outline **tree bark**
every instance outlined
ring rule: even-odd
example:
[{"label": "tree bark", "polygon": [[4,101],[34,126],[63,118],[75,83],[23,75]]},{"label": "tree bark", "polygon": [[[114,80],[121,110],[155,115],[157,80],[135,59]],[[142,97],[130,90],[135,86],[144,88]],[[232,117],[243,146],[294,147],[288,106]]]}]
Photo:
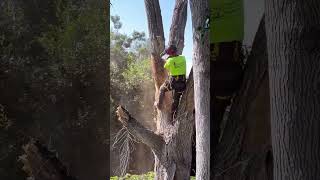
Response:
[{"label": "tree bark", "polygon": [[163,50],[164,50],[165,46],[165,40],[164,36],[162,19],[160,7],[159,2],[158,0],[145,0],[145,5],[147,17],[149,33],[149,36],[151,44],[151,56],[152,68],[153,76],[155,83],[156,91],[159,91],[158,90],[164,81],[167,75],[163,67],[164,63],[161,58],[160,55]]},{"label": "tree bark", "polygon": [[193,59],[194,85],[195,116],[196,136],[196,178],[200,180],[206,180],[210,179],[210,112],[210,54],[209,45],[208,38],[209,40],[209,35],[208,31],[204,28],[206,21],[209,16],[209,6],[207,0],[190,0],[190,4],[192,16],[193,32]]},{"label": "tree bark", "polygon": [[266,1],[266,26],[269,57],[270,96],[271,108],[271,118],[272,144],[274,156],[274,180],[285,180],[283,179],[298,180],[317,179],[320,175],[320,100],[319,96],[320,80],[320,23],[319,19],[320,13],[320,2],[315,0],[307,1],[289,1],[280,0],[276,1]]},{"label": "tree bark", "polygon": [[169,45],[172,44],[176,45],[178,52],[178,54],[181,54],[183,50],[184,46],[184,37],[185,29],[187,18],[187,14],[188,0],[176,0],[176,2],[174,10],[174,15],[172,19],[171,27],[170,28]]}]

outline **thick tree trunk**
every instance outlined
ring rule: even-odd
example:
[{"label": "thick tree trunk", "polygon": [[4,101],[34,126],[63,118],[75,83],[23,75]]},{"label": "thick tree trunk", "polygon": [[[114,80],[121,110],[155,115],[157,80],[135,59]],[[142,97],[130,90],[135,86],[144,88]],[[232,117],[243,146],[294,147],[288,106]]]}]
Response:
[{"label": "thick tree trunk", "polygon": [[[165,107],[161,110],[157,109],[156,122],[156,133],[147,130],[136,122],[133,118],[127,118],[131,115],[122,108],[117,109],[120,120],[129,131],[152,149],[155,155],[155,171],[156,175],[155,179],[160,180],[180,180],[189,179],[192,155],[191,151],[192,135],[194,123],[193,110],[193,101],[188,101],[193,99],[193,81],[192,74],[187,83],[187,88],[182,97],[177,112],[177,117],[175,121],[172,120],[171,111],[172,98],[170,93],[166,93],[164,100]],[[151,51],[152,69],[156,90],[156,97],[158,97],[159,89],[167,76],[163,66],[164,63],[159,54],[164,50],[164,38],[161,14],[160,8],[158,0],[145,0],[145,5],[148,19],[149,35],[151,42]],[[179,43],[178,51],[182,52],[183,46],[183,38],[187,15],[187,0],[177,0],[173,18],[173,24],[171,27],[171,33],[170,42]],[[132,123],[126,123],[127,121]]]},{"label": "thick tree trunk", "polygon": [[266,1],[266,26],[269,57],[269,66],[270,88],[272,144],[274,155],[274,176],[275,180],[303,180],[318,179],[320,175],[320,100],[319,96],[320,80],[320,19],[320,1],[315,0],[307,1],[299,1],[295,0],[291,1],[277,0],[279,1]]},{"label": "thick tree trunk", "polygon": [[196,140],[196,178],[200,180],[208,180],[210,175],[210,118],[210,58],[209,43],[208,41],[209,37],[209,33],[204,27],[209,16],[209,6],[207,0],[190,0],[190,5],[192,14],[193,34],[193,70],[194,74],[195,112]]}]

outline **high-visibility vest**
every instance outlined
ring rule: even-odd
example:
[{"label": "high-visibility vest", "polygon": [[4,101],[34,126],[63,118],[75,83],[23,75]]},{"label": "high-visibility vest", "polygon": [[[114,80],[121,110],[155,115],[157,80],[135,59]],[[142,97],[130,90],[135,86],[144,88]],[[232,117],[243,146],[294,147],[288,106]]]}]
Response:
[{"label": "high-visibility vest", "polygon": [[180,56],[169,57],[166,61],[165,65],[164,63],[164,68],[168,70],[169,71],[169,75],[173,76],[182,75],[186,75],[186,61],[185,57],[180,55]]},{"label": "high-visibility vest", "polygon": [[235,41],[242,41],[244,34],[244,19],[243,0],[210,0],[210,43],[228,42]]}]

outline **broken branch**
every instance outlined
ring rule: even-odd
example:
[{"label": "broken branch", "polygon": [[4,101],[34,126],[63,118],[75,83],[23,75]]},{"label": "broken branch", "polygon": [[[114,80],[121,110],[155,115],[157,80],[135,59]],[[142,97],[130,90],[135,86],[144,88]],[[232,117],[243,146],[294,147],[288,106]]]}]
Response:
[{"label": "broken branch", "polygon": [[135,119],[134,119],[126,109],[121,106],[119,106],[116,112],[118,116],[118,119],[122,124],[132,135],[138,139],[143,143],[150,147],[157,156],[159,158],[160,158],[162,153],[163,147],[165,143],[162,137],[156,134],[152,131],[147,129],[142,125]]}]

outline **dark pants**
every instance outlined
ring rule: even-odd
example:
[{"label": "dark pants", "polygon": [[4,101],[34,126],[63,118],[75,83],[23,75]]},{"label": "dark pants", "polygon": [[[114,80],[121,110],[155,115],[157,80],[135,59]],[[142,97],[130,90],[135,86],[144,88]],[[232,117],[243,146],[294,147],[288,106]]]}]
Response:
[{"label": "dark pants", "polygon": [[159,106],[161,107],[162,105],[164,96],[166,91],[172,91],[173,99],[172,110],[172,114],[174,114],[179,104],[179,101],[182,94],[186,87],[186,79],[184,75],[181,75],[177,76],[169,76],[166,80],[161,86],[160,88],[159,99]]}]

